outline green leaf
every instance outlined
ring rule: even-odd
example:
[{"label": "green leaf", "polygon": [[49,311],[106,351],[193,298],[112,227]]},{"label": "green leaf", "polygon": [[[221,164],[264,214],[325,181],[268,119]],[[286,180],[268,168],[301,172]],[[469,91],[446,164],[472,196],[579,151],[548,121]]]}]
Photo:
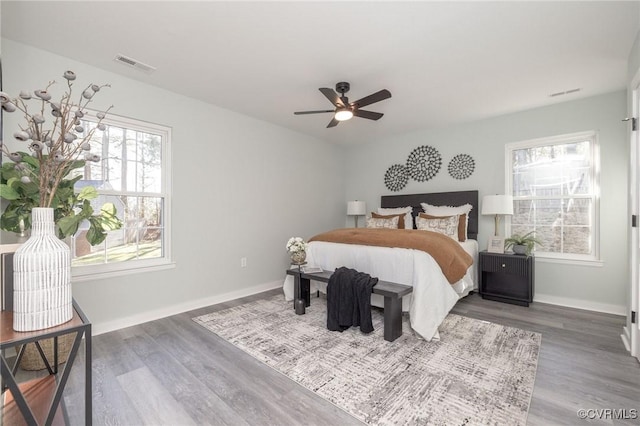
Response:
[{"label": "green leaf", "polygon": [[82,204],[81,210],[80,214],[85,218],[88,219],[93,216],[94,212],[94,210],[91,205],[89,201],[90,200],[85,199]]},{"label": "green leaf", "polygon": [[121,228],[123,224],[121,220],[117,216],[117,209],[113,203],[105,203],[101,209],[101,213],[99,217],[101,221],[102,227],[104,230],[109,231],[116,230]]},{"label": "green leaf", "polygon": [[86,163],[86,161],[84,160],[74,160],[73,162],[69,163],[68,167],[69,169],[69,171],[84,167],[84,166]]},{"label": "green leaf", "polygon": [[58,187],[58,188],[56,192],[56,196],[60,201],[61,203],[70,202],[68,203],[72,203],[74,202],[73,198],[75,194],[74,193],[73,188],[63,187]]},{"label": "green leaf", "polygon": [[15,167],[15,163],[9,162],[5,162],[7,163],[4,163],[0,169],[0,170],[2,173],[13,170]]},{"label": "green leaf", "polygon": [[102,230],[94,221],[90,221],[91,225],[86,235],[88,242],[93,246],[102,243],[106,239],[107,233]]},{"label": "green leaf", "polygon": [[80,223],[83,219],[79,216],[71,214],[62,218],[58,221],[57,225],[61,234],[65,237],[72,235],[74,235],[77,231]]},{"label": "green leaf", "polygon": [[32,194],[28,194],[28,196],[31,201],[35,206],[39,206],[40,199],[39,195],[39,191]]},{"label": "green leaf", "polygon": [[83,177],[82,175],[78,175],[72,179],[66,179],[61,182],[68,183],[72,188],[75,184],[75,183],[82,179]]},{"label": "green leaf", "polygon": [[107,202],[102,205],[101,209],[101,213],[106,215],[113,216],[115,217],[117,213],[117,210],[114,204],[110,202]]},{"label": "green leaf", "polygon": [[20,182],[17,184],[19,189],[28,197],[30,197],[34,195],[37,195],[38,200],[39,198],[39,186],[35,183],[34,182],[26,183],[27,184]]},{"label": "green leaf", "polygon": [[74,170],[84,167],[86,161],[82,160],[75,160],[65,165],[63,172],[63,177],[65,177]]},{"label": "green leaf", "polygon": [[28,164],[34,168],[39,168],[40,166],[39,160],[31,155],[26,153],[21,153],[22,155],[22,161]]},{"label": "green leaf", "polygon": [[14,212],[9,212],[5,211],[0,218],[0,228],[6,231],[13,232],[19,232],[19,223],[20,217]]},{"label": "green leaf", "polygon": [[83,188],[82,188],[78,195],[78,200],[91,200],[97,198],[98,194],[97,190],[92,186],[88,186]]},{"label": "green leaf", "polygon": [[[18,178],[18,179],[22,176],[22,172],[15,170],[15,163],[5,163],[2,168],[2,179],[3,181],[7,181],[11,178]],[[10,167],[4,167],[8,165]]]},{"label": "green leaf", "polygon": [[2,198],[8,200],[16,200],[20,198],[20,194],[15,190],[11,187],[6,184],[0,184],[0,198]]}]

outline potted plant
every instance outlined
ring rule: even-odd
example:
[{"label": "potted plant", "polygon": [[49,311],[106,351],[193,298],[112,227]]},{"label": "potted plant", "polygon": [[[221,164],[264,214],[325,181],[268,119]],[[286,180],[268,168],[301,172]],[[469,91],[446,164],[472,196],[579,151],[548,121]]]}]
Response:
[{"label": "potted plant", "polygon": [[0,91],[0,104],[3,112],[23,114],[24,121],[13,134],[14,138],[23,145],[23,149],[10,150],[6,144],[0,143],[0,152],[9,159],[0,169],[0,198],[5,199],[6,207],[0,219],[0,228],[14,232],[32,229],[30,238],[16,250],[14,257],[14,283],[13,290],[14,304],[13,327],[15,331],[30,331],[52,327],[68,321],[73,317],[71,286],[71,259],[69,247],[59,239],[75,234],[83,220],[89,222],[87,240],[93,245],[104,242],[108,231],[118,229],[122,226],[113,203],[106,203],[95,209],[90,202],[99,195],[94,187],[86,187],[76,193],[74,186],[81,177],[77,170],[83,168],[86,162],[100,162],[100,156],[91,152],[91,143],[94,133],[107,129],[102,121],[110,109],[95,113],[97,124],[87,124],[82,118],[92,113],[87,107],[98,92],[109,85],[88,84],[74,100],[72,92],[76,75],[73,71],[67,71],[62,75],[66,81],[66,90],[56,102],[49,90],[55,81],[44,88],[31,92],[23,90],[15,99]]},{"label": "potted plant", "polygon": [[516,234],[512,234],[510,237],[505,239],[505,249],[512,248],[513,252],[516,254],[529,256],[536,244],[542,244],[539,240],[535,238],[533,230],[523,235]]}]

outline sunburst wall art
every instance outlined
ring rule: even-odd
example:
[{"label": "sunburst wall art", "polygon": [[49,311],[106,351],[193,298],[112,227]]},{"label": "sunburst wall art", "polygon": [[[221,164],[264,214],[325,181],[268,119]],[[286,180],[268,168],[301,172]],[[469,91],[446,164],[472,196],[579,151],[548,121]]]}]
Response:
[{"label": "sunburst wall art", "polygon": [[440,153],[434,148],[430,146],[425,145],[416,148],[410,153],[406,163],[408,173],[411,178],[419,182],[423,182],[432,179],[439,171],[442,165],[442,158]]},{"label": "sunburst wall art", "polygon": [[399,191],[405,187],[408,181],[408,177],[407,170],[405,166],[400,164],[395,164],[390,166],[386,172],[384,179],[386,187],[390,190],[395,192]]},{"label": "sunburst wall art", "polygon": [[470,155],[466,154],[457,154],[448,164],[448,171],[451,177],[458,179],[465,179],[469,177],[473,174],[475,168],[475,164],[474,160]]}]

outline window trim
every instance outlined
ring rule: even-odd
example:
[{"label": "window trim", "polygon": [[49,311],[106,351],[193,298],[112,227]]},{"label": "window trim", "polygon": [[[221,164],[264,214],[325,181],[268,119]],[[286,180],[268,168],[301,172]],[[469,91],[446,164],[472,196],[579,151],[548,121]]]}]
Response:
[{"label": "window trim", "polygon": [[[171,218],[172,171],[171,154],[171,145],[172,127],[164,125],[109,113],[106,118],[101,121],[105,124],[122,127],[155,134],[159,134],[163,138],[161,168],[162,166],[162,191],[158,193],[148,193],[147,195],[163,197],[163,216],[164,228],[162,233],[163,243],[163,256],[159,258],[131,260],[122,262],[79,266],[72,266],[72,281],[77,282],[126,275],[133,273],[146,272],[176,267],[172,259],[171,245],[171,235],[172,231]],[[97,122],[95,116],[98,111],[89,109],[90,114],[82,118],[86,121]],[[116,191],[108,190],[97,192],[107,195],[126,195],[127,191]],[[136,191],[135,195],[142,195]]]},{"label": "window trim", "polygon": [[[590,176],[593,187],[592,195],[578,197],[592,200],[593,217],[592,234],[593,253],[588,255],[567,253],[535,252],[536,256],[542,259],[560,263],[583,264],[603,264],[600,255],[600,154],[599,133],[595,130],[538,138],[515,142],[505,144],[505,194],[513,194],[513,171],[511,159],[514,150],[561,144],[566,144],[588,140],[592,143]],[[507,235],[511,235],[511,217],[509,216],[505,222],[505,231]],[[514,202],[522,198],[514,196]]]}]

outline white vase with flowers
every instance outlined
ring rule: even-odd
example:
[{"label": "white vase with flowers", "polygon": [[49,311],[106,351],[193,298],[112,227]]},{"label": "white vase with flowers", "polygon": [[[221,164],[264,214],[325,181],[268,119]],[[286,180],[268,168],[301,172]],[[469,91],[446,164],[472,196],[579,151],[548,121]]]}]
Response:
[{"label": "white vase with flowers", "polygon": [[2,154],[12,161],[4,163],[0,169],[0,197],[8,201],[0,220],[0,229],[19,233],[31,229],[32,235],[14,254],[14,303],[13,328],[17,331],[30,331],[52,327],[70,320],[73,315],[71,284],[71,259],[69,247],[60,239],[75,234],[83,221],[89,221],[88,242],[93,245],[102,243],[108,231],[118,229],[122,226],[113,203],[105,203],[96,213],[90,202],[99,195],[94,187],[86,187],[76,193],[74,184],[83,177],[76,171],[84,166],[86,161],[99,162],[100,156],[91,152],[90,141],[94,133],[106,129],[102,121],[111,107],[105,111],[96,113],[95,125],[89,128],[82,119],[90,113],[87,107],[97,93],[107,85],[88,84],[76,101],[71,96],[76,75],[72,70],[63,73],[67,89],[58,102],[53,101],[49,89],[55,82],[50,82],[46,88],[30,92],[22,90],[16,99],[0,91],[0,103],[4,112],[22,112],[25,122],[12,134],[18,142],[26,144],[26,149],[13,151],[2,145]]},{"label": "white vase with flowers", "polygon": [[290,254],[292,264],[299,265],[304,264],[306,257],[307,243],[300,237],[293,237],[288,240],[286,247],[287,250]]}]

